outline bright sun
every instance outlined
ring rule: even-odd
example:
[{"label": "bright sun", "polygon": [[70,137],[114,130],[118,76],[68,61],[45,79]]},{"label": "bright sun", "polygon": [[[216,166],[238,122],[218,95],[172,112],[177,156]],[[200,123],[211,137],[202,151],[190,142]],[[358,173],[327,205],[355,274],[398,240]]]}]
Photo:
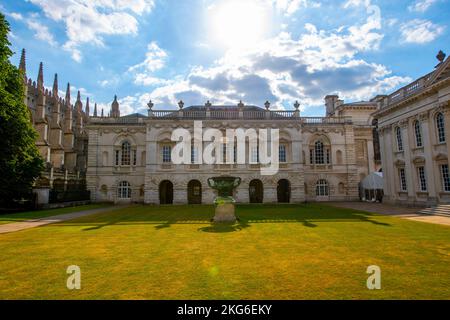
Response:
[{"label": "bright sun", "polygon": [[214,39],[222,45],[226,47],[232,47],[236,48],[243,47],[248,47],[256,43],[261,39],[265,32],[266,16],[265,10],[258,0],[223,0],[221,3],[211,8],[211,14],[209,18],[212,23],[212,30]]}]

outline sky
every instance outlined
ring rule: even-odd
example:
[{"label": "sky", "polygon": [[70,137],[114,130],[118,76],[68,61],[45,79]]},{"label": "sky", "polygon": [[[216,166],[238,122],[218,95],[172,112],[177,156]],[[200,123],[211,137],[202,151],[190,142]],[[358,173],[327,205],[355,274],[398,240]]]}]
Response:
[{"label": "sky", "polygon": [[263,106],[267,99],[274,109],[292,109],[296,100],[300,102],[303,116],[324,116],[324,97],[329,94],[337,94],[347,102],[368,100],[379,94],[388,94],[433,70],[438,62],[435,57],[439,50],[450,53],[450,0],[173,0],[0,0],[0,9],[11,25],[10,41],[15,54],[10,60],[18,66],[22,47],[27,51],[27,75],[33,79],[37,78],[39,61],[44,63],[44,78],[47,88],[52,86],[54,74],[58,73],[59,87],[65,89],[68,81],[72,84],[73,97],[79,89],[83,100],[88,97],[107,113],[116,94],[119,100],[122,115],[138,112],[145,114],[150,99],[155,105],[154,109],[167,110],[176,109],[179,100],[183,100],[186,105],[204,105],[208,99],[214,104],[236,105],[241,99],[245,104]]}]

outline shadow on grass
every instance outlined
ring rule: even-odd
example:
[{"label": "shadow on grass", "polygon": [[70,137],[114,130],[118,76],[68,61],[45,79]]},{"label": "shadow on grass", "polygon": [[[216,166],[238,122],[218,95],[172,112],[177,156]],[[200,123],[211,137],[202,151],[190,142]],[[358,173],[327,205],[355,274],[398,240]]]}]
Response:
[{"label": "shadow on grass", "polygon": [[102,213],[53,225],[57,227],[66,226],[81,226],[83,231],[92,231],[112,226],[151,225],[157,230],[162,230],[170,228],[174,225],[200,224],[205,226],[197,229],[202,232],[216,233],[237,232],[261,223],[299,223],[308,228],[317,228],[322,222],[333,222],[337,223],[348,222],[354,222],[369,223],[384,227],[391,225],[377,220],[378,215],[349,209],[337,208],[319,204],[308,204],[304,205],[237,205],[237,216],[241,219],[235,224],[212,224],[211,219],[214,215],[214,206],[134,206],[110,212]]}]

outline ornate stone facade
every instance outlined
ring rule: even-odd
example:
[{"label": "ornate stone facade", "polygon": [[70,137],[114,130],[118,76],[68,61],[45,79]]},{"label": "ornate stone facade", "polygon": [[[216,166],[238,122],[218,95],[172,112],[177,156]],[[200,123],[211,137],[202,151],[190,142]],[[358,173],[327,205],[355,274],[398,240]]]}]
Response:
[{"label": "ornate stone facade", "polygon": [[85,125],[89,120],[89,99],[87,100],[85,110],[81,101],[79,91],[75,105],[71,105],[70,84],[67,85],[66,95],[64,99],[59,96],[58,83],[58,78],[55,74],[52,90],[44,88],[44,78],[43,63],[40,64],[37,82],[27,78],[26,71],[26,60],[25,51],[23,49],[19,69],[23,72],[25,87],[25,102],[29,109],[30,119],[38,134],[36,143],[40,153],[47,165],[45,171],[37,182],[38,186],[51,188],[59,190],[77,190],[85,188],[85,181],[87,153],[87,134],[85,130]]},{"label": "ornate stone facade", "polygon": [[388,96],[381,96],[377,98],[379,110],[376,114],[378,121],[382,159],[385,179],[384,183],[385,201],[392,203],[427,206],[442,203],[450,203],[450,191],[449,158],[450,150],[450,59],[444,60],[445,56],[441,51],[438,56],[439,62],[434,71],[426,75]]},{"label": "ornate stone facade", "polygon": [[[375,159],[373,125],[372,115],[378,106],[375,102],[365,102],[346,104],[339,100],[337,96],[330,96],[326,99],[327,107],[327,117],[321,118],[300,117],[299,104],[295,104],[296,111],[282,111],[270,110],[270,103],[266,103],[264,108],[245,106],[242,102],[235,106],[213,106],[209,102],[202,106],[184,107],[184,103],[180,102],[178,111],[156,111],[150,101],[148,116],[137,114],[121,117],[117,98],[112,105],[110,117],[91,117],[87,128],[89,144],[87,183],[93,201],[132,202],[143,202],[148,204],[173,203],[177,204],[194,203],[213,203],[214,191],[208,187],[207,179],[213,176],[230,175],[242,178],[242,182],[234,196],[239,203],[260,202],[269,203],[286,202],[359,200],[359,182],[371,172],[379,170],[379,164]],[[274,176],[261,176],[259,164],[234,164],[198,165],[193,154],[193,164],[177,165],[172,163],[169,154],[174,145],[171,139],[173,130],[180,127],[193,131],[194,120],[202,120],[203,127],[214,128],[224,131],[231,128],[256,129],[272,128],[280,130],[280,170]]]}]

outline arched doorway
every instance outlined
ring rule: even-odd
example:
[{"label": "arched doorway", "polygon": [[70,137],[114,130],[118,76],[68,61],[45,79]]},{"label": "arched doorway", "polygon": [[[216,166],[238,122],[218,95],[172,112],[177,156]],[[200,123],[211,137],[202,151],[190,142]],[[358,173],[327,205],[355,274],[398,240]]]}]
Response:
[{"label": "arched doorway", "polygon": [[255,179],[250,182],[249,187],[249,195],[250,203],[263,203],[263,192],[264,194],[263,184],[261,180]]},{"label": "arched doorway", "polygon": [[291,192],[290,187],[290,183],[288,180],[284,179],[278,181],[277,190],[278,202],[281,203],[290,203]]},{"label": "arched doorway", "polygon": [[160,204],[164,205],[165,204],[173,204],[173,183],[167,180],[165,180],[160,183],[159,190],[159,192]]},{"label": "arched doorway", "polygon": [[202,187],[201,183],[197,180],[191,180],[188,184],[188,204],[202,204]]}]

